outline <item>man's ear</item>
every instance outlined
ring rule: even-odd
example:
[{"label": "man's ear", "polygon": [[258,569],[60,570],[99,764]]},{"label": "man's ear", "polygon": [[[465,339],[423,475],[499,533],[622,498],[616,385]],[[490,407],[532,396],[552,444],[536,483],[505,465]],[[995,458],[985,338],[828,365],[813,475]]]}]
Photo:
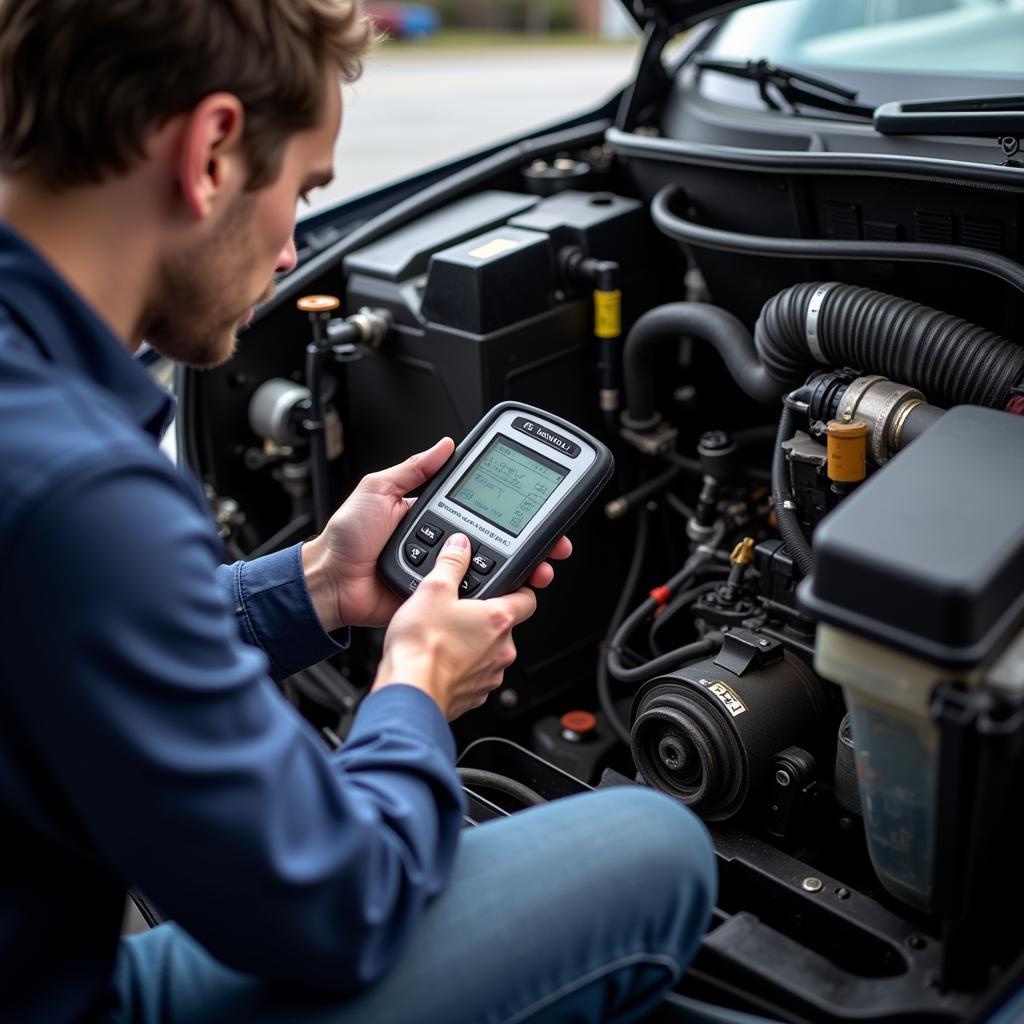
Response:
[{"label": "man's ear", "polygon": [[243,143],[244,111],[240,101],[231,93],[219,92],[205,97],[185,118],[181,133],[177,165],[177,181],[181,196],[189,213],[197,219],[205,219],[225,196],[240,190],[248,176],[248,164]]}]

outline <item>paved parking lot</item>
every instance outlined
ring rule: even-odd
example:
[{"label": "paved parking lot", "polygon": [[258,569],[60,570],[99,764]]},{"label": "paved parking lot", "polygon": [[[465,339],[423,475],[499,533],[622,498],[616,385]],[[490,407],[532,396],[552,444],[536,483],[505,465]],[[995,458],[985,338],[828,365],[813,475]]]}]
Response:
[{"label": "paved parking lot", "polygon": [[473,49],[417,48],[413,45],[390,44],[372,55],[362,80],[347,89],[343,126],[336,158],[336,182],[312,196],[313,209],[362,192],[420,169],[598,105],[631,76],[636,50],[631,45],[551,46]]}]

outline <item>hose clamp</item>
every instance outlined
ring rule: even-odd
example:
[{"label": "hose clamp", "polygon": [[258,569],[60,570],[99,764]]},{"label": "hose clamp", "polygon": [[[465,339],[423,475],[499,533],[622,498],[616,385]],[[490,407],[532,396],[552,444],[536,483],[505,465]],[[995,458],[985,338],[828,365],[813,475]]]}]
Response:
[{"label": "hose clamp", "polygon": [[808,306],[805,325],[805,330],[808,346],[815,361],[824,364],[829,362],[822,349],[818,334],[818,320],[824,299],[828,292],[836,286],[838,282],[827,282],[819,286],[812,295]]}]

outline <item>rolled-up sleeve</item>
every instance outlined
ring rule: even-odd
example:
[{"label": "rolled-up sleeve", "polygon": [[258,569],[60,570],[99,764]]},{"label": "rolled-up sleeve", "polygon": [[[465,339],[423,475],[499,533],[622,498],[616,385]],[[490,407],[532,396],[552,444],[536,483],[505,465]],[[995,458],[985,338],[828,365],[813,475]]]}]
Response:
[{"label": "rolled-up sleeve", "polygon": [[450,731],[437,705],[412,686],[390,686],[365,700],[343,750],[330,754],[307,723],[281,698],[267,671],[286,674],[337,645],[319,628],[303,583],[297,547],[248,565],[219,568],[217,535],[179,488],[169,468],[124,465],[85,467],[23,518],[0,581],[9,634],[20,639],[6,653],[12,712],[80,825],[82,855],[98,858],[143,890],[225,964],[262,976],[339,992],[355,991],[387,970],[423,905],[444,886],[454,857],[463,810]]}]

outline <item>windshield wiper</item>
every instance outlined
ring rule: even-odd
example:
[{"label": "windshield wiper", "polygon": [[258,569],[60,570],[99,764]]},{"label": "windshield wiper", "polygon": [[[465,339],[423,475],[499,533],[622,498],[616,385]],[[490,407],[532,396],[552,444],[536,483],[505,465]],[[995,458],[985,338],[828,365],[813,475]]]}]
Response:
[{"label": "windshield wiper", "polygon": [[800,107],[824,110],[871,119],[875,108],[856,103],[858,93],[841,85],[788,68],[773,64],[765,59],[744,61],[698,57],[694,63],[702,70],[715,71],[756,82],[763,102],[773,110],[787,111],[777,96],[788,104],[788,113],[797,113]]},{"label": "windshield wiper", "polygon": [[1024,135],[1024,95],[993,95],[987,96],[909,102],[905,101],[886,103],[877,108],[874,118],[876,130],[882,134],[897,135],[923,134],[939,136],[953,136],[1022,139]]}]

